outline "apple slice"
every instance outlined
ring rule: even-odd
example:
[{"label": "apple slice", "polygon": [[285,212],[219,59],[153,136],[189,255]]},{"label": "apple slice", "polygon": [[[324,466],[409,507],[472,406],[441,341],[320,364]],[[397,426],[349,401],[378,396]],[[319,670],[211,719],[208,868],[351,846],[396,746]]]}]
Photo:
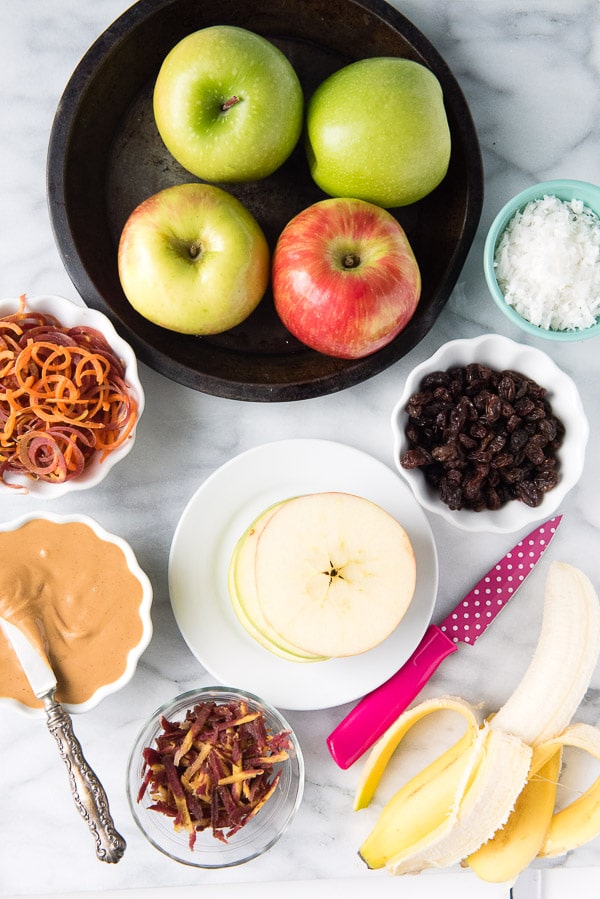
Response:
[{"label": "apple slice", "polygon": [[258,538],[270,518],[282,503],[277,503],[266,510],[247,528],[240,538],[234,549],[229,568],[228,586],[231,603],[237,618],[248,633],[265,649],[289,661],[304,662],[322,660],[322,657],[306,652],[290,644],[273,630],[265,619],[257,597],[255,573],[255,552]]},{"label": "apple slice", "polygon": [[255,557],[257,598],[265,618],[274,631],[299,650],[329,657],[350,656],[365,652],[381,643],[399,624],[413,597],[416,583],[416,564],[413,549],[406,531],[394,517],[370,500],[341,492],[325,492],[296,497],[273,510],[257,538]]}]

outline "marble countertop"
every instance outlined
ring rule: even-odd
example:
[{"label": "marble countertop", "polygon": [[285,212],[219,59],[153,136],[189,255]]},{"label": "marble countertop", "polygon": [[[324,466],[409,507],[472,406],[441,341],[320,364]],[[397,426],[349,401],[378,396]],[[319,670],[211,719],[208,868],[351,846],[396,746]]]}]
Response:
[{"label": "marble countertop", "polygon": [[[210,874],[174,864],[153,849],[136,829],[125,798],[124,773],[130,745],[143,720],[163,701],[183,690],[213,681],[187,648],[175,622],[168,596],[167,561],[172,536],[185,505],[206,477],[238,453],[264,442],[307,436],[350,444],[393,466],[389,417],[409,370],[449,339],[495,332],[521,340],[487,296],[481,261],[485,233],[496,212],[512,194],[532,183],[556,176],[600,182],[600,8],[597,0],[505,0],[394,0],[394,4],[427,36],[448,62],[468,99],[481,144],[487,188],[479,230],[454,292],[434,327],[418,347],[386,371],[339,394],[292,403],[247,403],[213,397],[185,388],[141,365],[146,404],[134,450],[98,488],[43,504],[44,511],[84,512],[129,541],[152,582],[154,636],[129,686],[74,722],[87,756],[106,787],[117,826],[129,842],[126,854],[116,867],[97,863],[90,836],[74,809],[55,746],[42,723],[0,708],[0,895],[77,893],[139,888],[293,881],[357,880],[388,896],[387,880],[365,870],[356,853],[368,827],[367,818],[350,812],[360,764],[341,772],[328,755],[324,739],[353,704],[314,712],[288,712],[306,755],[306,789],[301,811],[281,841],[264,857],[241,868]],[[49,293],[76,296],[54,243],[46,205],[45,165],[48,139],[55,109],[71,72],[94,39],[129,5],[125,0],[51,0],[1,0],[0,21],[0,297]],[[537,638],[543,597],[543,564],[477,647],[456,654],[436,673],[422,695],[456,694],[490,708],[498,707],[524,671]],[[578,566],[600,587],[600,490],[596,468],[600,443],[598,389],[600,358],[595,340],[554,345],[531,339],[576,380],[592,428],[584,475],[560,507],[565,519],[553,545],[553,556]],[[430,515],[439,557],[440,583],[435,615],[441,618],[517,537],[512,535],[466,534]],[[580,870],[600,865],[600,839],[566,857],[537,867]],[[600,720],[600,669],[576,717],[594,724]],[[33,508],[28,500],[3,493],[0,499],[0,521],[8,521]],[[462,881],[462,894],[473,879],[467,871],[431,874],[433,888]],[[480,895],[497,895],[492,886]]]}]

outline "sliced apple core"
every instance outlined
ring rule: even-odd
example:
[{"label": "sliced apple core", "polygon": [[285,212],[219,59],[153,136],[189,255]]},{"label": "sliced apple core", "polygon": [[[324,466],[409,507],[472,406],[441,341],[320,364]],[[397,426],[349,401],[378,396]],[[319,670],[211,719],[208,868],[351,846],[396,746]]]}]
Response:
[{"label": "sliced apple core", "polygon": [[258,538],[267,522],[281,504],[276,504],[266,510],[248,527],[239,540],[233,552],[229,567],[228,588],[233,610],[244,629],[265,649],[289,661],[302,662],[322,660],[321,656],[306,652],[290,644],[273,630],[265,619],[257,597],[255,573],[255,552]]},{"label": "sliced apple core", "polygon": [[364,498],[340,492],[326,492],[297,497],[275,508],[258,535],[254,554],[257,598],[265,619],[274,632],[298,650],[328,657],[342,657],[360,654],[380,644],[399,624],[413,598],[416,581],[416,561],[410,539],[398,521],[378,505]]}]

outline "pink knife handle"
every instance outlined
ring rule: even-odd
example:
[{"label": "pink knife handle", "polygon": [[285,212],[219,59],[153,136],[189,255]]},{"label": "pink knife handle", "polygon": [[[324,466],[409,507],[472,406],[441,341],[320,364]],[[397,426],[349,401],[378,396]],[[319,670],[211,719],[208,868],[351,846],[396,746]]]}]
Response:
[{"label": "pink knife handle", "polygon": [[356,761],[385,731],[408,706],[445,658],[457,650],[457,646],[437,625],[430,625],[420,643],[406,663],[389,679],[362,699],[327,737],[327,746],[334,760],[341,768],[346,769]]}]

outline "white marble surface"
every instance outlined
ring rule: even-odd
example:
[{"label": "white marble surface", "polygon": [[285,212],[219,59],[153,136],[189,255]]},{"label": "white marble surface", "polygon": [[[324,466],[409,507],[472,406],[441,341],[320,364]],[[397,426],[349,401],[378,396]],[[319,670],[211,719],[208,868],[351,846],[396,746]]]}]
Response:
[{"label": "white marble surface", "polygon": [[[341,394],[290,404],[247,404],[210,397],[179,386],[141,366],[147,402],[134,451],[98,489],[43,505],[56,512],[84,511],[129,541],[154,584],[154,637],[130,686],[74,722],[88,757],[106,786],[116,822],[128,841],[127,853],[116,867],[97,863],[89,834],[73,809],[62,765],[42,723],[0,709],[0,895],[77,893],[147,887],[249,883],[353,878],[388,895],[381,876],[365,871],[355,852],[377,809],[352,814],[351,799],[360,765],[342,773],[330,760],[323,740],[351,705],[314,713],[288,713],[304,747],[307,769],[305,800],[292,828],[267,856],[242,868],[211,875],[176,865],[151,848],[136,830],[125,800],[124,773],[129,746],[141,722],[157,705],[179,691],[212,680],[187,649],[170,611],[166,573],[170,539],[185,504],[204,478],[232,456],[261,442],[308,435],[347,442],[392,465],[389,416],[408,369],[448,339],[494,331],[518,338],[488,298],[480,265],[484,235],[496,211],[511,194],[535,181],[557,176],[600,181],[600,10],[597,0],[503,0],[395,0],[395,4],[440,50],[457,77],[470,104],[480,138],[486,174],[486,195],[480,229],[450,302],[423,343],[386,372]],[[71,72],[94,39],[129,5],[125,0],[1,0],[0,13],[0,296],[49,293],[75,295],[55,247],[46,208],[45,157],[54,111]],[[543,564],[477,647],[453,655],[434,677],[423,695],[451,692],[493,708],[503,701],[525,668],[537,636],[542,602]],[[563,503],[564,522],[553,546],[553,556],[582,567],[600,587],[600,490],[597,473],[599,442],[598,382],[600,370],[597,341],[542,346],[576,380],[592,426],[585,475]],[[442,617],[514,540],[509,536],[466,535],[431,517],[440,560],[440,587],[436,616]],[[599,840],[550,865],[579,871],[600,864]],[[468,873],[432,874],[432,894],[466,895]],[[600,669],[577,716],[595,724],[600,716]],[[0,519],[6,521],[32,508],[22,498],[1,494]],[[400,888],[410,897],[411,883]]]}]

